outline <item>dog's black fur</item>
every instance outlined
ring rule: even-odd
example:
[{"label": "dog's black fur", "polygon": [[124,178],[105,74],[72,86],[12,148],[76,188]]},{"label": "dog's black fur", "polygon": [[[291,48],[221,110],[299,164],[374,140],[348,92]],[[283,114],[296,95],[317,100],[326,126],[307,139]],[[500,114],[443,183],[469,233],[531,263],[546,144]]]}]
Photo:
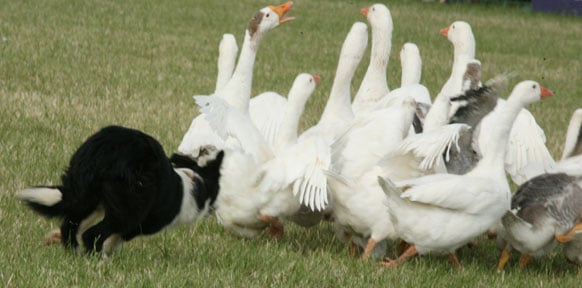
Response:
[{"label": "dog's black fur", "polygon": [[[88,138],[73,155],[68,168],[62,177],[62,184],[51,189],[38,187],[25,190],[19,195],[32,209],[45,216],[62,218],[61,237],[63,244],[67,247],[78,247],[76,233],[82,233],[82,240],[87,251],[101,252],[105,239],[115,234],[127,241],[139,235],[153,234],[176,222],[194,221],[206,215],[216,200],[219,188],[220,167],[224,153],[220,152],[202,168],[190,157],[175,154],[168,159],[160,143],[152,137],[138,130],[116,126],[108,126]],[[105,216],[100,222],[84,231],[79,231],[80,223],[100,208]],[[48,191],[52,193],[61,193],[61,200],[51,205],[34,200]],[[184,197],[195,200],[196,205],[189,206],[193,211],[181,211]],[[184,185],[183,178],[179,174],[188,175],[191,182]],[[190,216],[185,217],[179,213],[186,213]]]}]

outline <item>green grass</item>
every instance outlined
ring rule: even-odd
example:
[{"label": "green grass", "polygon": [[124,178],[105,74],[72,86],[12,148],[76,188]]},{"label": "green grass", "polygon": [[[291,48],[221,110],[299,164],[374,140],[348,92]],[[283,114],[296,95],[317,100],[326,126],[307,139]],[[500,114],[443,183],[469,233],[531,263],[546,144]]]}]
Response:
[{"label": "green grass", "polygon": [[[238,239],[225,232],[213,217],[199,224],[172,229],[151,237],[142,237],[125,244],[107,261],[68,252],[59,246],[46,247],[41,244],[42,235],[59,225],[35,215],[15,199],[15,192],[29,185],[57,183],[71,155],[84,139],[105,124],[120,124],[140,129],[159,139],[168,153],[175,150],[197,111],[191,95],[212,92],[215,82],[217,47],[222,33],[233,33],[240,43],[246,24],[256,9],[273,3],[266,1],[185,1],[81,1],[48,0],[44,1],[2,1],[0,12],[0,256],[0,285],[11,287],[101,287],[105,286],[176,287],[305,286],[309,287],[446,286],[465,287],[578,286],[581,269],[567,263],[559,251],[533,261],[523,271],[518,268],[516,254],[501,275],[495,272],[498,253],[493,244],[482,238],[477,249],[461,249],[459,257],[466,270],[459,272],[452,269],[444,257],[428,256],[415,258],[398,269],[385,270],[373,262],[366,263],[347,255],[347,246],[334,238],[331,223],[325,223],[308,230],[289,225],[283,239],[279,242],[263,237],[256,239]],[[395,25],[389,71],[390,88],[399,87],[400,69],[396,55],[403,43],[409,41],[417,43],[423,57],[423,82],[434,96],[448,77],[452,61],[452,46],[437,31],[454,21],[462,19],[471,23],[477,40],[477,57],[483,62],[483,78],[488,79],[501,72],[516,72],[520,75],[513,81],[532,79],[553,90],[557,96],[529,107],[548,136],[547,145],[555,157],[560,156],[569,117],[576,107],[582,106],[581,19],[569,16],[538,14],[518,6],[470,5],[444,5],[414,1],[389,1]],[[366,21],[358,12],[371,1],[297,1],[293,14],[298,20],[278,28],[266,36],[261,46],[255,67],[253,94],[268,90],[286,93],[298,72],[318,73],[323,79],[306,108],[302,128],[314,124],[319,117],[330,89],[341,44],[353,21]],[[356,88],[367,66],[367,55],[353,80]]]}]

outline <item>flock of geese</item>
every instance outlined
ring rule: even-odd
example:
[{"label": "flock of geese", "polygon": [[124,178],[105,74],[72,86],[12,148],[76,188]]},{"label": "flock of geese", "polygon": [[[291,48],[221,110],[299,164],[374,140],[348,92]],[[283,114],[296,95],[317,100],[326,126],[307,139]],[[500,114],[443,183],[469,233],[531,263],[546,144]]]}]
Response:
[{"label": "flock of geese", "polygon": [[[262,8],[251,19],[246,29],[240,54],[234,36],[226,33],[220,43],[216,87],[214,93],[194,97],[201,113],[193,120],[178,149],[204,162],[219,150],[225,150],[215,215],[226,230],[243,237],[254,237],[264,232],[278,239],[283,236],[285,222],[293,222],[304,227],[314,226],[326,215],[332,215],[338,239],[350,243],[350,252],[363,251],[362,258],[380,258],[384,266],[396,266],[415,254],[438,253],[447,254],[454,267],[462,268],[454,252],[488,231],[502,251],[498,269],[502,270],[512,250],[520,251],[522,268],[532,256],[543,255],[559,243],[565,243],[563,251],[569,261],[582,263],[582,109],[578,109],[572,117],[562,159],[556,162],[546,148],[544,132],[524,106],[553,95],[551,91],[530,80],[517,83],[505,101],[499,97],[508,85],[509,75],[499,75],[485,82],[481,82],[481,63],[475,57],[475,40],[469,23],[457,21],[440,31],[454,46],[454,61],[450,77],[432,102],[428,89],[420,84],[422,64],[418,47],[412,43],[405,43],[400,51],[402,78],[400,88],[390,90],[385,79],[392,42],[393,23],[389,9],[382,3],[361,9],[371,28],[371,53],[369,66],[352,102],[350,92],[352,78],[367,48],[368,26],[361,22],[354,23],[341,48],[336,72],[327,103],[318,123],[299,135],[298,124],[307,100],[314,91],[320,79],[317,75],[302,73],[297,76],[286,96],[270,91],[251,98],[254,62],[264,34],[294,19],[286,16],[294,2],[288,2],[281,5]],[[395,259],[385,258],[388,243],[398,243],[399,256]],[[506,174],[521,187],[512,195]]]}]

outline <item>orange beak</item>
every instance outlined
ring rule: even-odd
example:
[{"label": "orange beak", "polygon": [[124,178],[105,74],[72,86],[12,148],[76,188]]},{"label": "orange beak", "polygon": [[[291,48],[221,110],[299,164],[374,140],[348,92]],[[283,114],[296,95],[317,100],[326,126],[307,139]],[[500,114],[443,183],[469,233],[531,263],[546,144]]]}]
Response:
[{"label": "orange beak", "polygon": [[446,28],[441,29],[439,33],[443,36],[446,37],[448,37],[448,34],[450,27],[446,27]]},{"label": "orange beak", "polygon": [[291,9],[294,3],[291,1],[289,1],[285,3],[278,6],[269,6],[269,8],[273,11],[278,14],[280,20],[279,21],[279,25],[292,21],[296,18],[290,17],[286,18],[284,17]]},{"label": "orange beak", "polygon": [[554,95],[552,91],[544,87],[540,86],[541,92],[541,98],[542,100],[553,96]]},{"label": "orange beak", "polygon": [[320,82],[321,78],[319,75],[312,75],[313,78],[316,85]]},{"label": "orange beak", "polygon": [[367,17],[369,10],[369,9],[367,6],[366,8],[362,8],[360,11],[360,13],[366,17]]}]

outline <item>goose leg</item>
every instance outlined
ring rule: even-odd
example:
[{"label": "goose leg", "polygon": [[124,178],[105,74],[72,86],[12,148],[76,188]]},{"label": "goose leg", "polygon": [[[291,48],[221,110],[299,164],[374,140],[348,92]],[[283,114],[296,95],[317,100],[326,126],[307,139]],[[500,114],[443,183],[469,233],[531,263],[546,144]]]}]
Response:
[{"label": "goose leg", "polygon": [[476,240],[470,240],[472,241],[468,242],[466,246],[470,249],[473,249],[478,248],[479,245],[478,244]]},{"label": "goose leg", "polygon": [[350,246],[348,251],[349,255],[355,257],[357,253],[357,246],[354,241],[350,240]]},{"label": "goose leg", "polygon": [[397,266],[408,259],[409,258],[417,254],[417,251],[415,245],[411,245],[406,251],[395,260],[388,258],[387,258],[383,261],[381,263],[382,266],[391,268]]},{"label": "goose leg", "polygon": [[397,252],[399,256],[403,254],[410,246],[408,243],[403,240],[401,240],[398,245],[397,248]]},{"label": "goose leg", "polygon": [[267,216],[268,215],[261,215],[260,217],[261,221],[267,223],[270,227],[268,234],[277,240],[280,240],[284,232],[284,228],[282,223],[276,218]]},{"label": "goose leg", "polygon": [[363,260],[368,260],[376,245],[377,245],[377,240],[376,242],[373,238],[369,238],[369,239],[365,248],[363,256]]},{"label": "goose leg", "polygon": [[582,222],[576,224],[568,233],[560,235],[556,235],[555,238],[558,242],[563,243],[569,242],[574,235],[575,234],[579,231],[582,231]]},{"label": "goose leg", "polygon": [[519,263],[520,268],[522,268],[523,269],[527,263],[531,260],[531,255],[527,254],[529,253],[523,253],[521,257]]},{"label": "goose leg", "polygon": [[352,238],[352,234],[348,232],[344,232],[344,236],[346,240],[346,242],[350,243],[350,245],[348,249],[348,255],[355,257],[357,252],[357,246],[353,240]]},{"label": "goose leg", "polygon": [[509,251],[507,248],[507,247],[502,250],[500,258],[498,264],[497,268],[497,272],[501,272],[508,261],[510,257],[510,255]]},{"label": "goose leg", "polygon": [[463,270],[463,268],[458,259],[455,253],[449,253],[448,255],[448,259],[451,263],[457,270]]},{"label": "goose leg", "polygon": [[487,232],[487,238],[493,240],[491,239],[495,239],[497,238],[497,234],[493,231],[489,230]]}]

